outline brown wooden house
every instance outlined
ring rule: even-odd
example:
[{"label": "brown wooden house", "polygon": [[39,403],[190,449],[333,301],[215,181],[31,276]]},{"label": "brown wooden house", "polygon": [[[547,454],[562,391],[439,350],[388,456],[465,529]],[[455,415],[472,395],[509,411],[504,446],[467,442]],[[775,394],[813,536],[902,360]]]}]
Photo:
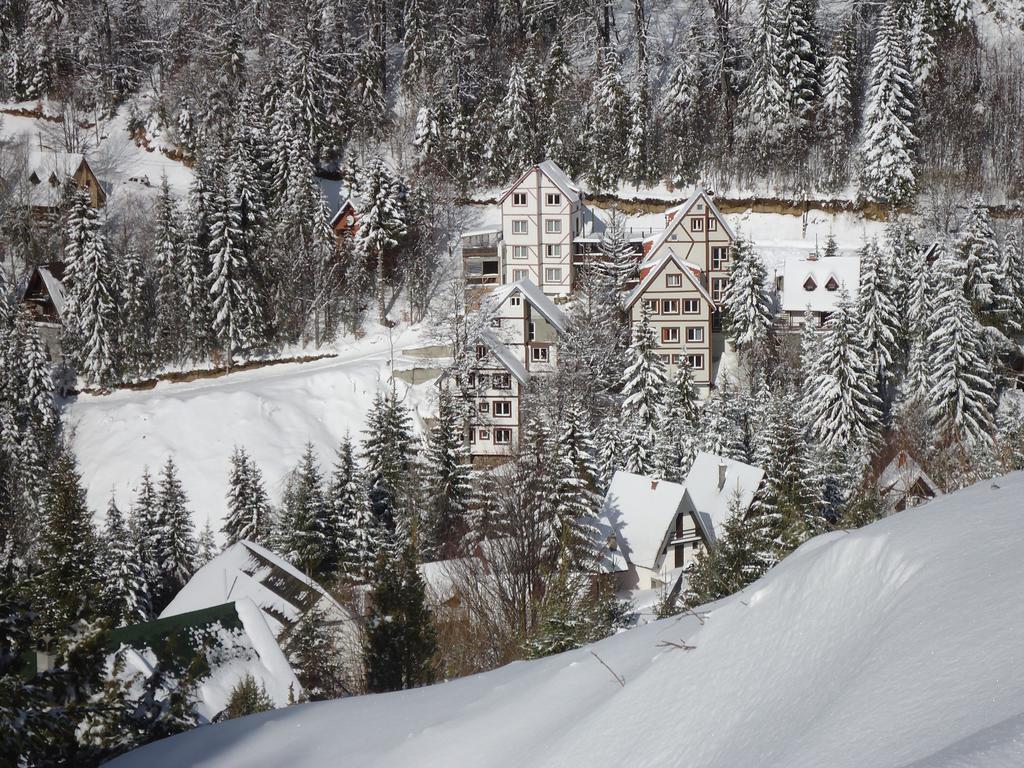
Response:
[{"label": "brown wooden house", "polygon": [[65,185],[70,184],[85,192],[89,198],[91,207],[98,209],[106,205],[107,192],[83,155],[78,153],[40,151],[31,157],[27,179],[30,185],[29,196],[29,205],[35,217],[42,218],[54,215],[60,206]]},{"label": "brown wooden house", "polygon": [[358,230],[358,214],[350,196],[341,205],[330,221],[331,228],[339,242],[343,237],[354,238]]}]

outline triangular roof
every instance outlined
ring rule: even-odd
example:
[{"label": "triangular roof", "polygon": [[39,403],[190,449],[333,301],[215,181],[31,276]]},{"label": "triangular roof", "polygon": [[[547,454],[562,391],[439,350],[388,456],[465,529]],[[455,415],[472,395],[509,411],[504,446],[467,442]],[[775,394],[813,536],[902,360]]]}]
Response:
[{"label": "triangular roof", "polygon": [[337,211],[332,217],[329,223],[332,229],[340,217],[344,214],[347,209],[351,208],[352,212],[356,213],[355,206],[350,195],[342,202]]},{"label": "triangular roof", "polygon": [[942,491],[911,455],[906,450],[900,450],[881,473],[878,482],[879,491],[884,496],[892,492],[902,495],[909,493],[918,480],[922,481],[935,495],[941,495]]},{"label": "triangular roof", "polygon": [[581,197],[579,185],[571,179],[566,174],[554,161],[548,159],[526,169],[501,196],[498,201],[499,206],[519,186],[526,177],[536,169],[542,173],[568,198],[577,202]]},{"label": "triangular roof", "polygon": [[568,320],[565,314],[538,286],[528,279],[524,279],[512,283],[496,287],[491,293],[487,300],[491,307],[495,309],[505,303],[513,294],[518,293],[553,326],[560,333],[564,333],[567,327]]},{"label": "triangular roof", "polygon": [[625,310],[629,310],[650,286],[670,260],[674,262],[683,272],[713,308],[716,306],[710,295],[699,279],[700,269],[684,260],[672,252],[668,252],[654,263],[643,278],[627,297],[624,303]]},{"label": "triangular roof", "polygon": [[[709,542],[716,542],[730,514],[730,503],[735,492],[739,494],[740,508],[744,513],[748,510],[766,472],[761,468],[706,452],[699,452],[696,457],[687,475],[684,485],[696,519]],[[720,483],[720,469],[723,465],[725,470],[724,483]]]},{"label": "triangular roof", "polygon": [[526,384],[529,380],[530,376],[528,371],[513,352],[489,330],[480,330],[478,340],[487,347],[502,366],[522,384]]},{"label": "triangular roof", "polygon": [[83,163],[87,163],[83,154],[55,151],[36,150],[31,153],[29,160],[28,175],[35,174],[40,182],[46,182],[52,174],[57,177],[58,182],[75,174]]},{"label": "triangular roof", "polygon": [[673,215],[671,220],[658,236],[651,248],[652,253],[660,248],[667,239],[672,231],[679,225],[683,217],[698,200],[703,200],[711,212],[722,225],[724,230],[732,240],[737,240],[738,236],[707,193],[698,189],[684,202],[666,211],[666,216]]},{"label": "triangular roof", "polygon": [[656,568],[667,537],[683,504],[685,489],[683,485],[619,470],[615,472],[604,499],[597,528],[604,537],[610,530],[615,536],[618,550],[630,563],[650,569]]}]

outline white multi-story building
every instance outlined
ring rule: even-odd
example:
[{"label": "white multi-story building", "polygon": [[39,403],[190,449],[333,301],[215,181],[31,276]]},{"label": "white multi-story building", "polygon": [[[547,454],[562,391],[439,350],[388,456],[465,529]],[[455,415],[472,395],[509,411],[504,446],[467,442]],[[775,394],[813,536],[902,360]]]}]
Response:
[{"label": "white multi-story building", "polygon": [[529,168],[506,191],[500,199],[501,225],[502,282],[508,284],[529,280],[549,296],[565,296],[573,290],[575,278],[573,264],[574,238],[583,230],[584,204],[580,188],[550,159]]}]

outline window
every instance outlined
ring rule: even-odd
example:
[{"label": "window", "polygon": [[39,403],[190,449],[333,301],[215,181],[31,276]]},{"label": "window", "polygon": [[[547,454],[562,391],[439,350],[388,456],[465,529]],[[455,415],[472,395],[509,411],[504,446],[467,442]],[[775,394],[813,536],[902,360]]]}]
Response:
[{"label": "window", "polygon": [[550,283],[552,282],[557,283],[562,281],[562,272],[561,268],[545,268],[545,281]]},{"label": "window", "polygon": [[728,249],[724,247],[713,247],[711,254],[711,270],[720,270],[724,268],[724,264],[728,259]]},{"label": "window", "polygon": [[519,307],[521,304],[521,298],[517,296],[510,299],[510,305],[514,307]]},{"label": "window", "polygon": [[652,314],[658,313],[659,305],[659,301],[656,299],[643,299],[643,308]]},{"label": "window", "polygon": [[534,362],[541,362],[546,363],[549,359],[549,352],[548,347],[531,347],[531,360]]},{"label": "window", "polygon": [[512,278],[513,282],[516,282],[528,279],[529,274],[528,270],[524,269],[513,269],[512,272]]},{"label": "window", "polygon": [[664,354],[659,355],[665,367],[671,365],[671,355]]},{"label": "window", "polygon": [[476,387],[476,382],[477,378],[475,373],[469,373],[467,379],[467,386],[471,388]]},{"label": "window", "polygon": [[839,285],[835,277],[831,275],[825,285],[826,290],[830,292],[834,292],[838,289]]},{"label": "window", "polygon": [[483,401],[478,403],[478,412],[482,414],[489,413],[490,409],[489,402]]},{"label": "window", "polygon": [[500,390],[507,390],[511,389],[511,375],[507,373],[497,373],[493,375],[493,389]]},{"label": "window", "polygon": [[507,445],[511,444],[512,432],[511,428],[496,428],[494,431],[494,443],[500,445]]},{"label": "window", "polygon": [[500,328],[501,322],[500,318],[492,318],[489,322],[490,327],[496,328]]},{"label": "window", "polygon": [[495,401],[493,405],[493,414],[497,417],[510,417],[512,414],[511,405],[511,401]]},{"label": "window", "polygon": [[691,221],[691,231],[698,232],[702,232],[704,229],[704,218],[692,218]]},{"label": "window", "polygon": [[558,219],[545,219],[545,232],[552,234],[557,234],[562,232],[562,222]]},{"label": "window", "polygon": [[727,278],[712,278],[711,283],[711,294],[712,300],[716,302],[720,301],[725,290],[727,282]]},{"label": "window", "polygon": [[704,355],[700,354],[691,354],[687,356],[687,360],[690,366],[695,370],[704,370]]},{"label": "window", "polygon": [[661,310],[662,314],[679,314],[679,299],[663,299],[661,302]]},{"label": "window", "polygon": [[549,206],[557,206],[561,205],[561,195],[557,193],[546,193],[546,204]]},{"label": "window", "polygon": [[661,339],[662,343],[666,343],[677,344],[679,341],[679,327],[663,327],[661,330]]},{"label": "window", "polygon": [[534,341],[536,337],[536,328],[535,321],[531,320],[528,325],[528,341]]},{"label": "window", "polygon": [[672,354],[671,357],[671,364],[677,366],[682,363],[683,356],[679,354]]},{"label": "window", "polygon": [[813,278],[809,276],[805,281],[803,285],[804,290],[809,292],[814,291],[817,287],[817,285]]},{"label": "window", "polygon": [[513,198],[512,202],[513,206],[525,206],[527,203],[527,197],[526,193],[513,193],[512,199]]},{"label": "window", "polygon": [[512,222],[512,230],[514,234],[528,234],[528,220],[514,219]]},{"label": "window", "polygon": [[486,441],[490,440],[490,430],[486,429],[479,429],[479,439],[482,441]]},{"label": "window", "polygon": [[680,287],[682,284],[682,274],[668,274],[666,277],[666,283],[667,287]]},{"label": "window", "polygon": [[476,358],[481,359],[485,357],[487,353],[487,348],[483,345],[476,345]]},{"label": "window", "polygon": [[682,309],[684,314],[698,314],[700,310],[700,303],[698,299],[684,299],[682,302]]},{"label": "window", "polygon": [[562,249],[561,245],[550,245],[546,245],[546,254],[548,258],[561,258],[562,253]]},{"label": "window", "polygon": [[519,245],[515,245],[513,248],[513,259],[526,259],[528,255],[528,250],[527,246]]},{"label": "window", "polygon": [[702,343],[704,340],[704,328],[697,326],[686,327],[686,339],[687,343]]},{"label": "window", "polygon": [[471,427],[468,431],[468,439],[470,443],[476,443],[476,430]]},{"label": "window", "polygon": [[477,379],[477,386],[481,389],[488,389],[490,385],[490,376],[487,374],[478,374]]},{"label": "window", "polygon": [[718,227],[718,222],[716,218],[708,218],[708,231],[717,231]]}]

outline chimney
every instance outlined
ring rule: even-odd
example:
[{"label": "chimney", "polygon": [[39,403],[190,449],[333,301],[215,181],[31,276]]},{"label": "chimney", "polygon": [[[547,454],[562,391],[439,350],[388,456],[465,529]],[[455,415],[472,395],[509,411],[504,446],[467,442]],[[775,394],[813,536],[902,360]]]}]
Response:
[{"label": "chimney", "polygon": [[807,257],[807,261],[814,262],[818,261],[819,255],[818,251],[816,246],[815,249],[809,253]]},{"label": "chimney", "polygon": [[656,489],[658,485],[658,479],[651,479],[651,489],[652,491],[656,490]]},{"label": "chimney", "polygon": [[727,471],[727,465],[724,461],[720,461],[718,468],[718,487],[719,491],[723,490],[725,486]]}]

